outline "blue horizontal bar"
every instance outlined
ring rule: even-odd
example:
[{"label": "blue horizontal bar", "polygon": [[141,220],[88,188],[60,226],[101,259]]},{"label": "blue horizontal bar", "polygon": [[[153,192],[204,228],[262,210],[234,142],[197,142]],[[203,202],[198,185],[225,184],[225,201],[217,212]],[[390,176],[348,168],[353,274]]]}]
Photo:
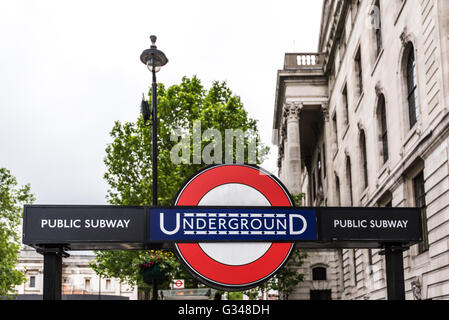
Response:
[{"label": "blue horizontal bar", "polygon": [[281,208],[234,208],[228,208],[174,207],[170,208],[150,208],[150,241],[163,241],[184,242],[211,241],[294,241],[317,240],[316,213],[315,209]]}]

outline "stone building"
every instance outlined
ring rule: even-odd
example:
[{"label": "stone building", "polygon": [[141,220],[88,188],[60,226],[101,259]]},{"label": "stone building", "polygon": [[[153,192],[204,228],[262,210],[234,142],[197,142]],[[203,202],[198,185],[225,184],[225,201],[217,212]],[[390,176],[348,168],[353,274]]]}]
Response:
[{"label": "stone building", "polygon": [[[420,207],[423,219],[424,241],[404,252],[406,299],[449,299],[449,95],[449,0],[324,0],[317,53],[285,53],[284,69],[278,71],[275,102],[273,143],[279,146],[279,176],[292,193],[306,193],[305,206],[365,206]],[[341,299],[386,299],[385,259],[377,250],[345,249],[341,250],[311,250],[307,261],[302,270],[307,278],[290,297],[294,299],[324,298]]]},{"label": "stone building", "polygon": [[[73,296],[77,299],[83,299],[83,296],[89,295],[91,299],[99,296],[104,299],[109,298],[117,299],[122,298],[137,300],[137,287],[131,287],[113,278],[100,278],[88,265],[95,257],[92,251],[78,252],[71,252],[70,257],[63,259],[62,279],[62,296]],[[20,251],[17,269],[25,273],[26,282],[16,287],[15,292],[22,299],[33,296],[37,299],[42,299],[43,289],[43,256],[37,253],[35,249],[24,245],[24,248]]]}]

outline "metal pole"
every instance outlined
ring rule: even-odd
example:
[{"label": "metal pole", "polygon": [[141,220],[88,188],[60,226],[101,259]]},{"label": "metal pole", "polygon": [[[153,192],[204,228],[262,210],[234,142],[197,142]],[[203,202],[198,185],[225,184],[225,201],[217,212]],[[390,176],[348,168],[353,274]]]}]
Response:
[{"label": "metal pole", "polygon": [[65,255],[62,248],[47,248],[37,251],[44,255],[44,273],[43,296],[43,300],[62,300],[62,259],[63,255]]},{"label": "metal pole", "polygon": [[[157,206],[158,204],[157,179],[158,181],[158,160],[157,137],[157,127],[158,123],[157,112],[157,84],[156,79],[155,60],[153,56],[152,63],[152,104],[153,118],[152,149],[152,157],[153,163],[152,167],[153,173],[153,187],[152,194],[153,194],[152,198],[153,206]],[[157,291],[157,281],[153,279],[153,295],[152,300],[158,300]]]},{"label": "metal pole", "polygon": [[404,268],[403,261],[403,254],[404,248],[399,245],[387,244],[385,248],[386,266],[387,288],[387,294],[388,300],[405,300]]},{"label": "metal pole", "polygon": [[153,57],[152,74],[152,110],[153,114],[152,143],[152,167],[153,173],[152,180],[153,186],[152,195],[153,201],[152,199],[153,206],[157,206],[158,204],[157,182],[158,174],[157,167],[158,169],[158,163],[157,134],[157,126],[158,122],[157,115],[157,88],[156,77],[155,64],[155,60]]}]

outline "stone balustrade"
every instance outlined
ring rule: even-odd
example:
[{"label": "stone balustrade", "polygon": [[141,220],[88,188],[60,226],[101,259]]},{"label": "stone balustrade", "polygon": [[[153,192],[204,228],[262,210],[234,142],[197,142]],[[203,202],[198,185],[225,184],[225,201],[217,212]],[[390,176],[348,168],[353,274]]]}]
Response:
[{"label": "stone balustrade", "polygon": [[307,71],[314,70],[322,70],[323,68],[324,55],[319,53],[286,53],[285,55],[284,70],[303,70]]}]

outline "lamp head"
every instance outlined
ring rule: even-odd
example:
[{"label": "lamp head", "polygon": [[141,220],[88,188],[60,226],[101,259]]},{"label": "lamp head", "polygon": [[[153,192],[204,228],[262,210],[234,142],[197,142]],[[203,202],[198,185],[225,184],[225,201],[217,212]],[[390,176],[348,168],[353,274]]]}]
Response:
[{"label": "lamp head", "polygon": [[152,44],[150,48],[143,51],[140,57],[141,62],[145,64],[151,72],[158,72],[162,66],[166,65],[168,63],[168,59],[167,58],[163,52],[157,49],[156,42],[157,38],[155,35],[151,35],[150,38]]}]

